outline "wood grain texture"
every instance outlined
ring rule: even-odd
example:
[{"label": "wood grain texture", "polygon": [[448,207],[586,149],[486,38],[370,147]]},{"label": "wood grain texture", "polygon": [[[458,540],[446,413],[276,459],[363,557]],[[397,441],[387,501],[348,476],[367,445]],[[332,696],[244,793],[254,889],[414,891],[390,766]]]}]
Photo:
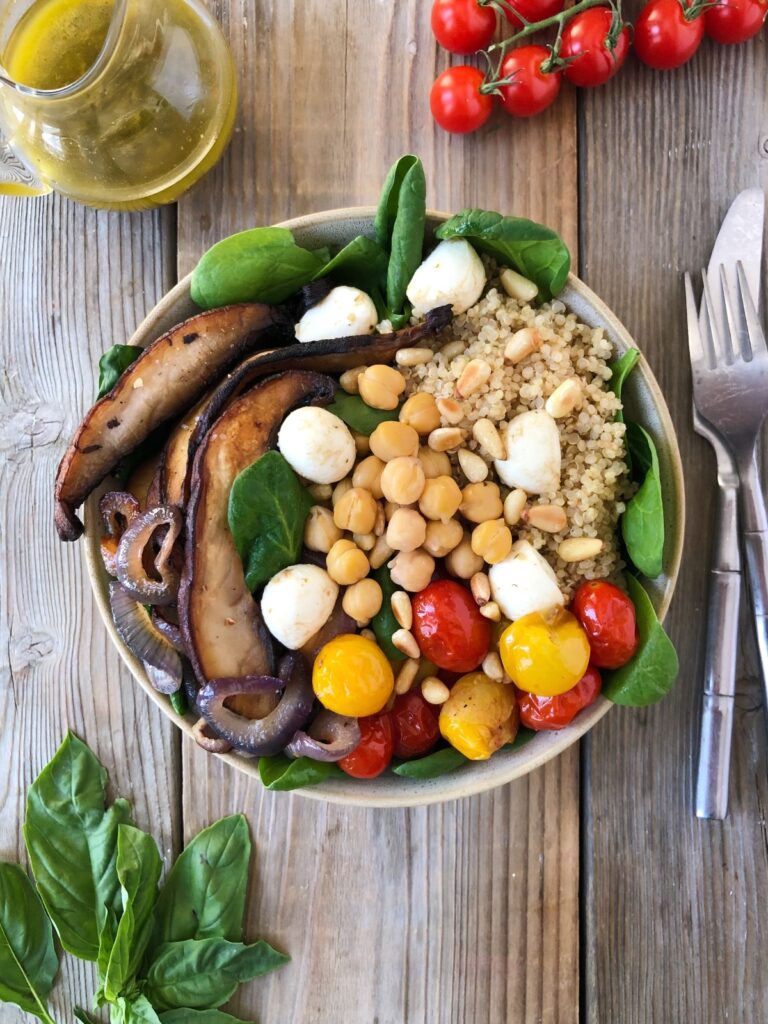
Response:
[{"label": "wood grain texture", "polygon": [[[288,968],[246,987],[233,1004],[236,1013],[265,1022],[289,1020],[298,1024],[485,1024],[573,1024],[578,1015],[578,756],[575,749],[524,781],[472,800],[415,811],[363,811],[324,806],[293,795],[269,793],[184,743],[184,828],[187,836],[220,815],[243,810],[252,824],[258,856],[248,916],[250,933],[267,936],[293,955]],[[531,215],[559,228],[571,245],[576,239],[575,103],[570,95],[549,115],[513,128],[500,117],[472,139],[450,137],[434,129],[428,110],[429,85],[446,63],[430,36],[428,3],[394,4],[387,0],[236,0],[219,6],[240,71],[241,111],[233,142],[221,165],[179,207],[179,274],[186,273],[210,244],[230,232],[311,211],[374,202],[387,167],[402,152],[419,152],[426,166],[430,206],[450,210],[474,205]]]},{"label": "wood grain texture", "polygon": [[715,490],[714,460],[707,444],[693,433],[690,418],[690,389],[681,274],[705,266],[722,216],[738,190],[751,186],[768,187],[766,81],[768,77],[768,34],[738,49],[705,44],[692,63],[673,75],[658,75],[632,62],[607,90],[584,95],[581,110],[581,252],[583,273],[590,285],[618,312],[650,360],[668,400],[680,440],[690,513],[682,572],[669,623],[683,666],[677,689],[661,706],[607,716],[585,742],[583,819],[586,971],[584,979],[587,1024],[640,1024],[652,1020],[762,1024],[768,1017],[768,965],[764,953],[768,936],[764,906],[768,882],[766,739],[749,618],[743,618],[744,655],[740,664],[729,817],[725,822],[700,822],[693,817],[693,780],[700,718],[704,615]]},{"label": "wood grain texture", "polygon": [[[114,791],[132,800],[138,824],[151,830],[166,858],[178,845],[180,826],[178,735],[169,723],[135,685],[109,641],[93,601],[80,546],[60,544],[53,531],[52,482],[56,466],[80,416],[93,400],[97,359],[114,341],[125,341],[144,314],[172,283],[173,221],[169,213],[126,216],[89,212],[52,197],[33,200],[0,200],[0,614],[0,705],[3,711],[0,752],[0,858],[24,861],[21,832],[27,787],[54,752],[69,727],[85,739],[108,768]],[[71,1020],[72,1005],[89,1006],[95,983],[90,969],[67,958],[52,1003],[58,1020]],[[3,1024],[15,1024],[29,1018],[3,1004],[0,1013]]]}]

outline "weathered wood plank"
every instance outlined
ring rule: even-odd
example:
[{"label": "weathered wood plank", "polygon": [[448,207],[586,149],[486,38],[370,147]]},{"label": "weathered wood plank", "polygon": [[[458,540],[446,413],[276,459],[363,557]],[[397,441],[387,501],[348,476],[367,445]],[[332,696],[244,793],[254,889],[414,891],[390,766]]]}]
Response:
[{"label": "weathered wood plank", "polygon": [[660,75],[632,63],[608,89],[585,95],[582,108],[582,266],[587,280],[620,315],[650,359],[670,405],[682,449],[690,514],[683,570],[669,625],[681,655],[682,673],[676,690],[660,707],[608,715],[585,744],[586,966],[585,986],[588,1024],[645,1024],[648,1020],[714,1022],[733,1020],[754,1024],[768,1019],[768,968],[763,952],[768,936],[763,905],[768,883],[765,808],[768,803],[764,726],[748,619],[744,620],[745,654],[740,669],[729,818],[723,823],[698,822],[692,815],[692,790],[700,716],[704,615],[715,490],[714,462],[707,444],[692,432],[681,273],[705,265],[722,216],[738,190],[755,184],[767,188],[765,81],[768,74],[768,37],[734,49],[705,44],[689,66],[672,75]]},{"label": "weathered wood plank", "polygon": [[[167,857],[180,839],[179,739],[171,726],[135,685],[108,639],[91,596],[80,546],[60,544],[53,531],[52,486],[55,469],[75,424],[94,397],[96,361],[105,348],[128,337],[139,320],[173,282],[173,222],[167,213],[124,216],[87,211],[53,197],[34,200],[0,200],[0,649],[0,704],[4,710],[0,741],[0,858],[23,860],[22,825],[27,787],[51,756],[69,727],[86,740],[109,769],[114,790],[131,799],[138,823],[151,830]],[[90,969],[67,960],[53,1002],[57,1019],[71,1021],[74,1003],[89,1007],[95,984]],[[5,1024],[29,1019],[4,1004],[0,1015]]]},{"label": "weathered wood plank", "polygon": [[[264,1021],[291,1020],[297,1024],[439,1022],[574,1024],[578,1010],[578,758],[575,750],[521,783],[485,796],[440,807],[410,811],[343,810],[283,794],[270,794],[184,743],[184,828],[187,835],[221,815],[242,809],[252,824],[258,856],[249,911],[250,932],[267,936],[293,954],[291,966],[246,988],[234,1005],[237,1013]],[[546,118],[514,125],[501,118],[472,139],[451,138],[434,129],[428,111],[428,87],[445,62],[430,37],[428,4],[393,4],[378,0],[235,1],[218,7],[228,28],[240,74],[241,110],[236,136],[221,166],[179,205],[179,274],[187,273],[206,246],[234,230],[324,208],[373,203],[389,163],[404,151],[419,152],[426,165],[433,207],[451,210],[474,204],[531,215],[558,227],[572,245],[576,236],[575,104],[569,95]]]}]

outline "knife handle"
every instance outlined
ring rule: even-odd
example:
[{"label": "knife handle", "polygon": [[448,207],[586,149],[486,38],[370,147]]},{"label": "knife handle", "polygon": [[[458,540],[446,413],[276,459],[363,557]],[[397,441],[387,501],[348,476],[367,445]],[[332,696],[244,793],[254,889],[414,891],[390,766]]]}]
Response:
[{"label": "knife handle", "polygon": [[768,715],[768,517],[761,485],[757,451],[755,447],[745,465],[740,466],[742,517],[744,532],[744,548],[755,627],[763,691],[764,709]]}]

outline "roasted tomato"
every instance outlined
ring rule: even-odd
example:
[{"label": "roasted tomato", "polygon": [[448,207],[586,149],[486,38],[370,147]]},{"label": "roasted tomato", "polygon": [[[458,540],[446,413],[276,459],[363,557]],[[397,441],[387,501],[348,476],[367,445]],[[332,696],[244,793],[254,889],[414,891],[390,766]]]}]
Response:
[{"label": "roasted tomato", "polygon": [[359,745],[349,754],[338,762],[339,767],[347,774],[355,778],[364,779],[374,778],[382,773],[390,763],[393,752],[393,730],[389,713],[383,712],[378,714],[360,718],[358,723],[361,731],[361,739]]},{"label": "roasted tomato", "polygon": [[412,598],[413,622],[412,630],[423,655],[440,668],[452,671],[467,672],[477,667],[487,654],[491,637],[491,624],[480,613],[476,603],[469,590],[452,580],[440,580],[431,583]]},{"label": "roasted tomato", "polygon": [[505,670],[520,689],[542,696],[554,696],[569,690],[580,680],[587,668],[590,658],[590,647],[586,633],[573,614],[562,609],[545,616],[537,612],[521,617],[505,629],[500,640],[499,651]]},{"label": "roasted tomato", "polygon": [[344,634],[333,639],[322,647],[314,663],[312,681],[314,692],[324,707],[339,714],[355,717],[371,715],[381,710],[388,701],[394,686],[394,677],[392,669],[385,655],[376,643],[362,636],[351,634]]},{"label": "roasted tomato", "polygon": [[635,653],[638,643],[638,635],[634,605],[628,595],[612,584],[604,580],[583,582],[577,589],[571,606],[574,613],[586,632],[590,646],[592,663],[600,668],[613,669],[626,664]]},{"label": "roasted tomato", "polygon": [[577,714],[596,700],[601,690],[601,675],[597,668],[590,665],[581,680],[571,689],[559,695],[553,696],[539,696],[523,691],[518,691],[517,698],[521,725],[536,731],[561,729],[570,724]]},{"label": "roasted tomato", "polygon": [[428,703],[416,689],[396,697],[390,713],[393,731],[395,756],[402,758],[411,758],[427,753],[435,744],[439,737],[439,708]]},{"label": "roasted tomato", "polygon": [[439,723],[442,736],[464,756],[472,760],[486,760],[497,750],[515,738],[519,723],[514,687],[492,679],[481,672],[474,672],[460,678],[455,684],[447,701],[441,706]]}]

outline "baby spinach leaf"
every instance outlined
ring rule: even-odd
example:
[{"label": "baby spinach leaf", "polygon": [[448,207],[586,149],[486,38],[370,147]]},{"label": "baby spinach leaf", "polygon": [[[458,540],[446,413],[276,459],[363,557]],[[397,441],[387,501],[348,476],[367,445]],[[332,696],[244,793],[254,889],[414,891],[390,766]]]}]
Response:
[{"label": "baby spinach leaf", "polygon": [[679,669],[678,657],[674,647],[658,619],[648,594],[639,581],[632,576],[627,576],[627,590],[635,606],[639,638],[639,645],[633,658],[625,665],[604,675],[602,691],[605,696],[615,703],[628,706],[644,706],[658,701],[668,693],[676,680]]},{"label": "baby spinach leaf", "polygon": [[107,810],[105,806],[106,771],[88,747],[69,732],[60,748],[29,789],[24,830],[25,841],[40,896],[66,950],[83,959],[96,961],[99,949],[99,935],[109,907],[119,908],[119,886],[115,866],[118,827],[131,821],[131,806],[120,798]]},{"label": "baby spinach leaf", "polygon": [[185,1008],[167,1011],[160,1015],[160,1024],[253,1024],[253,1022],[246,1022],[229,1014],[217,1009],[195,1010]]},{"label": "baby spinach leaf", "polygon": [[391,598],[393,593],[399,589],[393,582],[388,568],[385,564],[371,574],[381,587],[383,600],[380,611],[373,618],[370,625],[374,632],[379,646],[390,661],[399,662],[406,656],[393,645],[392,640],[393,633],[400,628],[391,607]]},{"label": "baby spinach leaf", "polygon": [[335,278],[340,284],[351,285],[367,292],[374,299],[381,294],[386,282],[388,259],[387,253],[378,242],[363,236],[357,236],[339,251],[315,276]]},{"label": "baby spinach leaf", "polygon": [[288,791],[320,783],[331,777],[343,777],[345,773],[334,763],[321,762],[305,757],[290,759],[283,754],[271,756],[264,756],[259,759],[259,772],[262,783],[267,789],[275,791]]},{"label": "baby spinach leaf", "polygon": [[169,695],[169,701],[175,713],[184,716],[188,710],[188,703],[185,691],[180,689]]},{"label": "baby spinach leaf", "polygon": [[110,1024],[161,1024],[159,1016],[145,996],[140,994],[133,998],[120,997],[110,1006]]},{"label": "baby spinach leaf", "polygon": [[228,1000],[234,993],[239,983],[247,981],[283,965],[290,959],[263,941],[248,945],[219,938],[208,938],[200,940],[186,940],[164,944],[158,950],[149,968],[144,986],[146,996],[158,1010],[186,1007],[197,1009],[215,1008]]},{"label": "baby spinach leaf", "polygon": [[649,578],[654,578],[662,572],[665,533],[664,516],[659,462],[655,444],[645,429],[638,424],[627,423],[627,447],[632,460],[633,474],[643,482],[627,504],[621,519],[621,531],[627,553],[634,566]]},{"label": "baby spinach leaf", "polygon": [[99,364],[99,377],[97,398],[101,398],[112,390],[121,375],[142,353],[143,349],[139,346],[115,344],[100,357]]},{"label": "baby spinach leaf", "polygon": [[516,270],[538,285],[540,299],[547,300],[557,295],[565,285],[570,268],[570,253],[560,237],[551,229],[524,218],[506,217],[496,212],[476,209],[467,209],[450,218],[437,229],[436,235],[439,239],[466,238],[477,248]]},{"label": "baby spinach leaf", "polygon": [[334,402],[327,407],[328,411],[339,417],[355,432],[369,436],[382,422],[398,420],[399,415],[399,407],[393,410],[385,410],[375,409],[369,406],[357,395],[348,394],[342,390],[338,390]]},{"label": "baby spinach leaf", "polygon": [[392,320],[394,329],[404,325],[406,290],[412,276],[422,261],[426,215],[426,180],[421,159],[412,155],[405,155],[398,160],[389,171],[383,187],[374,223],[377,240],[380,246],[389,252],[386,280],[386,295],[387,317]]},{"label": "baby spinach leaf", "polygon": [[230,493],[228,512],[229,526],[245,569],[247,585],[252,592],[281,570],[297,562],[303,541],[304,525],[314,501],[283,456],[278,451],[269,451],[239,474],[235,480]]},{"label": "baby spinach leaf", "polygon": [[388,251],[399,207],[399,198],[404,180],[409,172],[422,161],[416,156],[411,154],[406,154],[398,159],[389,170],[383,184],[374,220],[374,229],[377,242],[384,250]]},{"label": "baby spinach leaf", "polygon": [[240,940],[242,933],[251,845],[246,819],[240,814],[223,818],[201,831],[185,848],[172,867],[162,888],[155,909],[155,924],[152,942],[153,949],[167,942],[212,937]]},{"label": "baby spinach leaf", "polygon": [[51,924],[40,900],[25,872],[18,865],[0,862],[0,1000],[13,1003],[48,1024],[54,1024],[45,1006],[58,969],[58,959],[54,946]]},{"label": "baby spinach leaf", "polygon": [[315,277],[325,264],[324,253],[317,255],[297,245],[288,229],[262,226],[232,235],[218,242],[205,253],[192,273],[191,296],[194,302],[204,310],[239,302],[280,303]]},{"label": "baby spinach leaf", "polygon": [[[617,398],[622,399],[623,386],[632,370],[635,366],[640,357],[639,349],[630,348],[618,359],[610,364],[611,373],[610,386]],[[616,421],[623,422],[624,418],[623,409],[616,413]]]},{"label": "baby spinach leaf", "polygon": [[430,779],[446,774],[468,763],[468,759],[456,749],[449,746],[417,759],[402,762],[392,769],[395,774],[402,777],[414,779]]},{"label": "baby spinach leaf", "polygon": [[73,1008],[73,1015],[80,1024],[100,1024],[100,1021],[99,1021],[88,1013],[82,1008],[77,1006]]}]

